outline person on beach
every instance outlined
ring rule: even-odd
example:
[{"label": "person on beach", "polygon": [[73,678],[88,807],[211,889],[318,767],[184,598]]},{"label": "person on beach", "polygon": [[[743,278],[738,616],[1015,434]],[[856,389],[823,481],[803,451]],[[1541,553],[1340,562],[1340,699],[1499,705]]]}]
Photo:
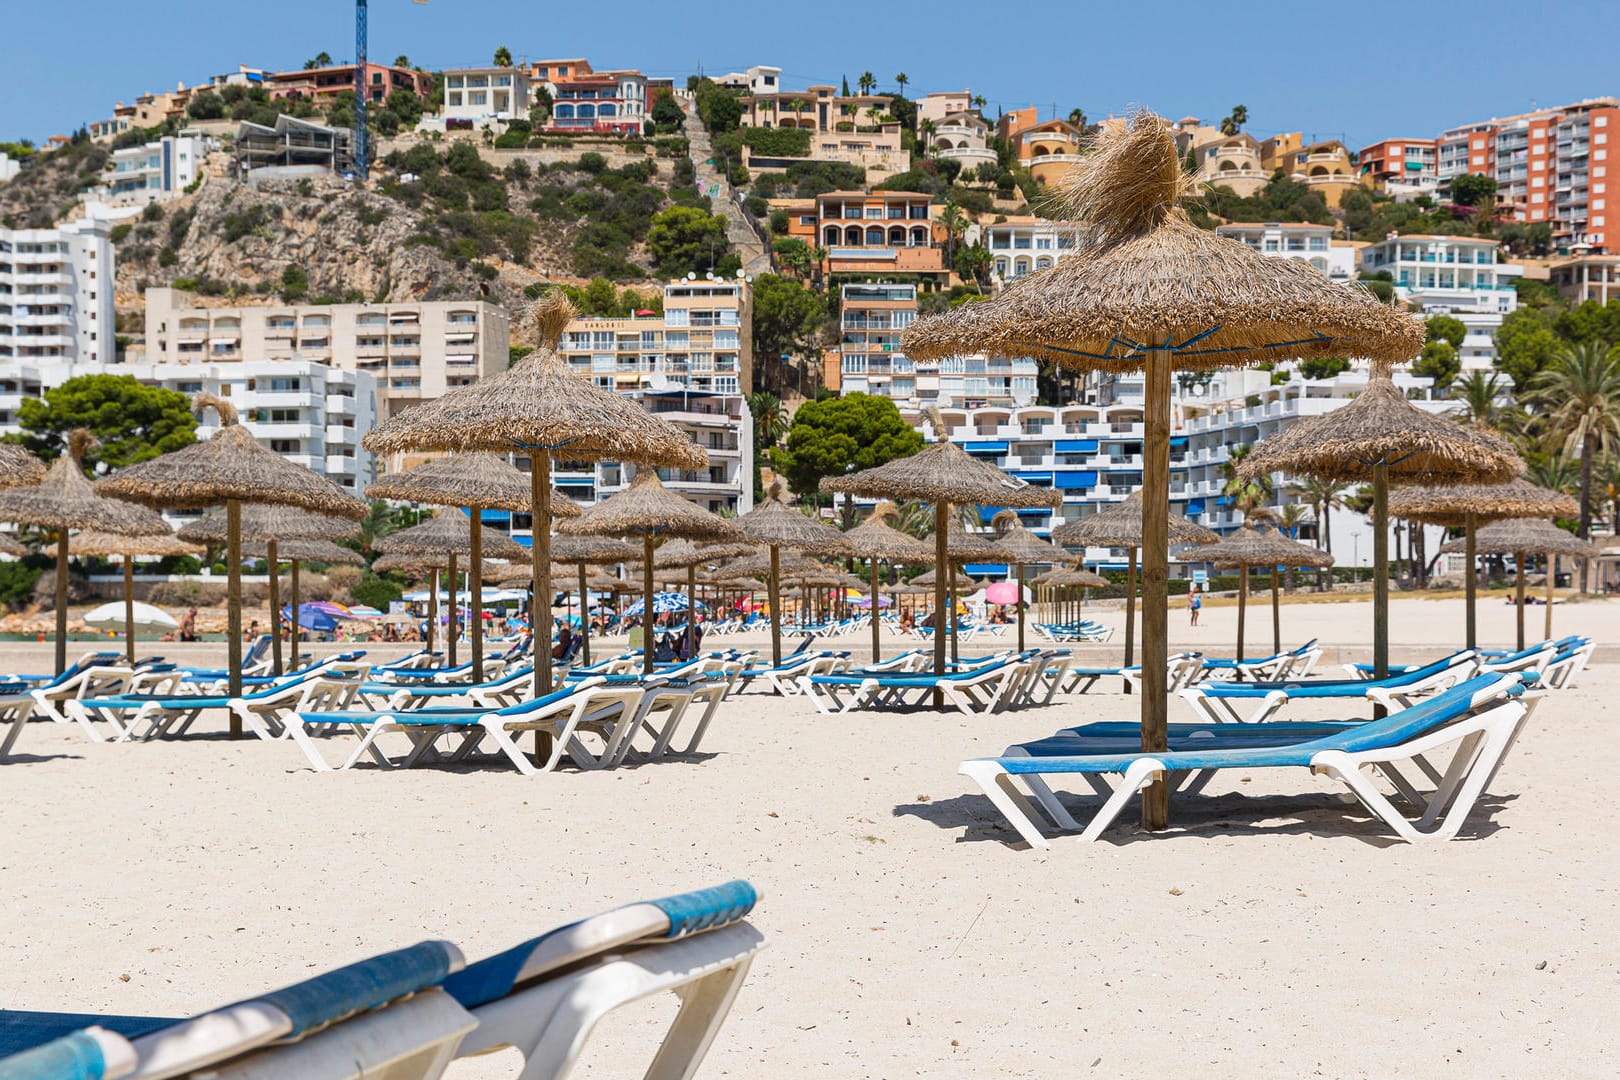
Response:
[{"label": "person on beach", "polygon": [[193,642],[197,640],[196,624],[197,618],[197,611],[196,607],[191,607],[182,618],[179,628],[180,642]]},{"label": "person on beach", "polygon": [[1190,624],[1194,627],[1198,627],[1201,608],[1201,597],[1197,590],[1196,585],[1189,585],[1188,608],[1190,616]]}]

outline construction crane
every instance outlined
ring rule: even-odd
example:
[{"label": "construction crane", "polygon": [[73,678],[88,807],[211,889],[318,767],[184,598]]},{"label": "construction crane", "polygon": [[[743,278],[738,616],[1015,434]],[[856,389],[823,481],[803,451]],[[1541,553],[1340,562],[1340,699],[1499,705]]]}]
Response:
[{"label": "construction crane", "polygon": [[[355,173],[360,180],[365,181],[369,175],[368,120],[368,88],[366,84],[368,0],[356,0],[356,20],[355,24],[356,46],[354,151]],[[429,0],[412,0],[419,5],[426,5]]]}]

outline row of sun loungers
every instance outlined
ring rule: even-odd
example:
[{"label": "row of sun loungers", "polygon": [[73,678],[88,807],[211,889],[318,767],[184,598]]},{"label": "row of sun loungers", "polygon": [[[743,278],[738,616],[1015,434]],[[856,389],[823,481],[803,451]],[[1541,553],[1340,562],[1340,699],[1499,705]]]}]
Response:
[{"label": "row of sun loungers", "polygon": [[734,881],[715,888],[639,903],[574,922],[473,964],[449,941],[428,941],[348,965],[282,989],[186,1019],[0,1010],[0,1076],[8,1080],[157,1080],[168,1077],[234,1076],[426,1080],[441,1076],[452,1061],[515,1047],[524,1060],[523,1077],[563,1078],[569,1074],[596,1029],[611,1012],[632,1002],[672,993],[680,1004],[650,1052],[649,1077],[692,1077],[715,1039],[764,939],[747,921],[758,896],[748,882]]}]

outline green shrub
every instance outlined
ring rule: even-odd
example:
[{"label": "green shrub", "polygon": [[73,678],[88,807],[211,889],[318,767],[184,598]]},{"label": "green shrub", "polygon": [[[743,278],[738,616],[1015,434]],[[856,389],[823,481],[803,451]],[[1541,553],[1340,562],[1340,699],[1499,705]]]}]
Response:
[{"label": "green shrub", "polygon": [[608,163],[604,156],[595,152],[587,152],[580,157],[577,165],[580,170],[593,175],[603,172],[607,167]]},{"label": "green shrub", "polygon": [[29,565],[29,561],[17,561],[0,562],[0,601],[13,607],[27,602],[31,599],[35,585],[42,573],[42,568]]},{"label": "green shrub", "polygon": [[373,607],[386,611],[391,603],[403,596],[403,590],[399,585],[366,569],[358,583],[349,587],[349,594],[355,603]]},{"label": "green shrub", "polygon": [[109,234],[110,241],[115,245],[122,243],[129,235],[133,228],[132,224],[123,223],[113,227]]},{"label": "green shrub", "polygon": [[811,143],[811,131],[801,128],[750,128],[741,129],[743,142],[756,154],[767,157],[790,157],[803,158],[809,156]]}]

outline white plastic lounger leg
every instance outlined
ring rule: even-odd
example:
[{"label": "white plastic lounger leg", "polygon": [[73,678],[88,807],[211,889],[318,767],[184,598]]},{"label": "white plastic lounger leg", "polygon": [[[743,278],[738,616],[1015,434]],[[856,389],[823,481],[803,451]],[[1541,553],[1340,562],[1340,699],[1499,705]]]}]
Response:
[{"label": "white plastic lounger leg", "polygon": [[997,762],[983,759],[966,761],[959,766],[959,772],[973,780],[1023,839],[1033,847],[1048,848],[1049,843],[1035,823],[1035,807],[1013,783],[1011,778]]},{"label": "white plastic lounger leg", "polygon": [[[1059,828],[1069,831],[1079,831],[1082,827],[1062,805],[1057,796],[1040,776],[1032,774],[1021,776],[1023,783],[1048,815]],[[1106,799],[1112,790],[1099,780],[1101,788],[1097,793]]]}]

